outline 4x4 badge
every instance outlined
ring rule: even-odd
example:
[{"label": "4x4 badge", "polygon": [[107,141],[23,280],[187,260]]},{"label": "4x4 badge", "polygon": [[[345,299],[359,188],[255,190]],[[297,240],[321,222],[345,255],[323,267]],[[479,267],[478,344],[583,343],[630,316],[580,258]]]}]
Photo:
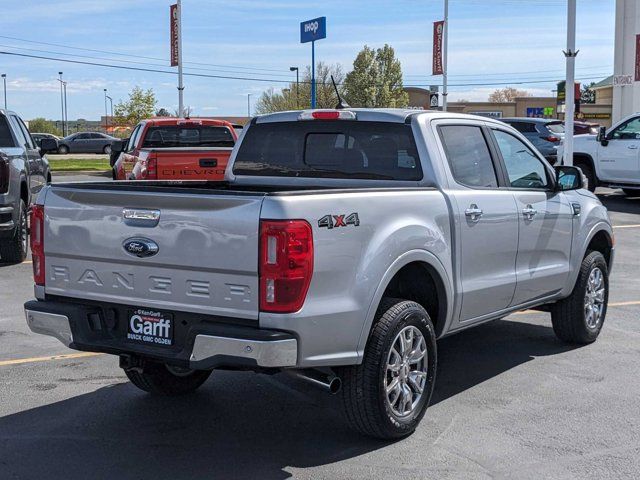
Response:
[{"label": "4x4 badge", "polygon": [[347,215],[346,214],[338,215],[326,215],[322,217],[318,220],[318,226],[322,228],[326,228],[331,229],[338,227],[345,227],[351,225],[356,227],[360,224],[358,215],[357,211]]}]

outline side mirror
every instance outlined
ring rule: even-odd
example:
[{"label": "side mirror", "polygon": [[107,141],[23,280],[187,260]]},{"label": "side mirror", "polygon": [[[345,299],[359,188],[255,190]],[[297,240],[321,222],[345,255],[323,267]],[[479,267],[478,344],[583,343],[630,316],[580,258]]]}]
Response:
[{"label": "side mirror", "polygon": [[605,146],[609,143],[606,137],[607,131],[606,132],[606,127],[602,126],[601,126],[598,131],[597,138],[596,136],[597,141],[601,143],[604,147]]},{"label": "side mirror", "polygon": [[557,190],[564,191],[582,189],[587,183],[580,168],[572,166],[566,166],[555,166]]},{"label": "side mirror", "polygon": [[41,142],[40,143],[40,152],[42,156],[46,153],[51,152],[56,152],[58,149],[58,141],[52,138],[42,138]]},{"label": "side mirror", "polygon": [[119,153],[123,151],[124,149],[124,142],[121,140],[116,140],[111,142],[111,151],[114,153]]}]

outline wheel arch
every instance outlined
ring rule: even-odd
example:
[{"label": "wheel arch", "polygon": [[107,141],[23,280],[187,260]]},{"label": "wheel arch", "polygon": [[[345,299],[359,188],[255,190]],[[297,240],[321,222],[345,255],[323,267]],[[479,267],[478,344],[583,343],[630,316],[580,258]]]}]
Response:
[{"label": "wheel arch", "polygon": [[579,153],[574,153],[573,158],[573,166],[579,166],[580,164],[584,164],[590,167],[592,170],[597,181],[598,178],[598,172],[596,169],[595,163],[593,157],[589,154],[582,152],[577,152]]},{"label": "wheel arch", "polygon": [[[413,250],[397,258],[386,271],[374,294],[369,307],[358,344],[358,358],[362,358],[364,351],[378,307],[385,296],[392,295],[415,301],[423,306],[429,314],[433,322],[437,337],[443,336],[450,324],[453,307],[453,301],[452,288],[449,276],[444,266],[436,256],[426,250]],[[410,284],[406,281],[411,278]]]}]

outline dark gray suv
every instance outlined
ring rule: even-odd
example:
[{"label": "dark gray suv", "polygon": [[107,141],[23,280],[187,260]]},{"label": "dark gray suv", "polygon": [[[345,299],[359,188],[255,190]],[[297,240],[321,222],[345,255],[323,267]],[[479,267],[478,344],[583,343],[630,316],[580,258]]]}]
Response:
[{"label": "dark gray suv", "polygon": [[557,163],[557,148],[560,144],[564,136],[564,124],[559,120],[553,119],[518,117],[512,118],[501,118],[500,120],[512,126],[526,137],[553,166]]}]

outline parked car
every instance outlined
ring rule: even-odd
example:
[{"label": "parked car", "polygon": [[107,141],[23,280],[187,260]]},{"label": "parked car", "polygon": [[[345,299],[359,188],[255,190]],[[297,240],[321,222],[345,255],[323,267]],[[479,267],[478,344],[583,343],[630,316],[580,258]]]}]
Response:
[{"label": "parked car", "polygon": [[68,135],[59,141],[58,153],[62,154],[73,153],[99,153],[110,154],[112,142],[119,139],[99,132],[81,132]]},{"label": "parked car", "polygon": [[121,152],[113,167],[113,178],[117,180],[157,180],[180,179],[222,180],[229,157],[238,135],[230,123],[219,120],[195,118],[158,118],[146,120],[136,126],[127,142],[113,142],[112,151]]},{"label": "parked car", "polygon": [[359,432],[385,439],[404,437],[414,431],[429,404],[436,376],[437,339],[529,307],[549,310],[556,337],[568,343],[586,344],[597,340],[605,319],[608,297],[608,278],[614,255],[613,232],[606,209],[595,196],[584,190],[581,170],[570,166],[551,167],[529,141],[515,129],[497,120],[461,114],[388,109],[286,111],[253,119],[233,152],[224,182],[138,182],[57,184],[46,188],[33,212],[35,300],[25,303],[26,319],[32,331],[56,337],[71,348],[117,355],[127,376],[138,388],[159,395],[182,394],[196,390],[216,368],[253,370],[266,373],[285,371],[340,394],[348,422]]},{"label": "parked car", "polygon": [[564,136],[564,125],[560,120],[539,118],[517,117],[512,118],[501,118],[502,121],[512,126],[526,137],[552,165],[556,164],[558,159],[557,150]]},{"label": "parked car", "polygon": [[46,133],[31,133],[32,138],[35,142],[37,147],[39,148],[41,144],[41,140],[44,138],[52,139],[56,141],[56,142],[60,141],[60,137],[57,136],[52,134]]},{"label": "parked car", "polygon": [[[619,121],[608,130],[604,127],[600,127],[598,134],[582,135],[574,137],[574,147],[573,164],[581,168],[588,180],[588,189],[593,192],[597,186],[605,186],[622,189],[625,194],[631,196],[640,196],[640,113],[636,113]],[[563,154],[564,149],[562,145],[559,150],[559,155]]]},{"label": "parked car", "polygon": [[9,263],[23,262],[27,254],[29,232],[27,218],[28,209],[43,186],[51,181],[51,174],[45,152],[57,150],[57,143],[55,139],[43,138],[39,149],[22,120],[15,112],[0,109],[0,262]]},{"label": "parked car", "polygon": [[600,125],[596,123],[576,121],[574,123],[574,134],[577,135],[588,134],[597,135],[600,127]]}]

